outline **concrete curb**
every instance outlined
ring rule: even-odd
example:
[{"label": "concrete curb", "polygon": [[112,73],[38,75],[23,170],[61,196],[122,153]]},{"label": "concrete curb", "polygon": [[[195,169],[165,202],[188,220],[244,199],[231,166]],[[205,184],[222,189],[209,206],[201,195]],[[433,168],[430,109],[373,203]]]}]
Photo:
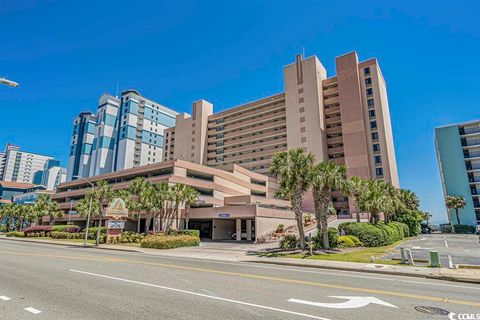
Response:
[{"label": "concrete curb", "polygon": [[426,275],[420,274],[410,273],[404,272],[386,271],[382,270],[382,271],[375,269],[362,269],[349,267],[337,266],[313,265],[309,264],[285,262],[268,261],[245,260],[241,262],[259,263],[290,266],[297,267],[302,267],[322,269],[335,270],[347,271],[358,272],[370,273],[381,274],[393,275],[426,278]]},{"label": "concrete curb", "polygon": [[441,280],[457,282],[470,283],[476,284],[480,283],[480,278],[478,279],[468,277],[427,273],[423,274],[400,271],[381,270],[375,269],[356,268],[344,266],[332,265],[331,266],[325,265],[316,265],[300,263],[293,263],[286,261],[263,261],[255,260],[249,259],[251,260],[244,260],[243,262],[257,263],[261,263],[277,265],[281,265],[299,267],[315,268],[320,269],[336,270],[358,272],[381,274],[413,277],[429,279]]},{"label": "concrete curb", "polygon": [[142,251],[133,249],[118,248],[98,247],[97,247],[93,245],[89,245],[85,247],[83,244],[79,244],[64,242],[49,242],[45,241],[31,240],[16,238],[4,237],[0,237],[0,240],[4,240],[11,241],[41,244],[48,245],[54,245],[70,247],[77,247],[86,248],[97,249],[114,251],[133,252],[139,253],[143,253]]}]

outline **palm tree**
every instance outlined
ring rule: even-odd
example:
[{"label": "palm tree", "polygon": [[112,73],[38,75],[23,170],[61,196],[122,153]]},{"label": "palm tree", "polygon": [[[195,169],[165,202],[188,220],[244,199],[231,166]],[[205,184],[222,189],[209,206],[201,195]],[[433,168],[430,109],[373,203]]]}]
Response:
[{"label": "palm tree", "polygon": [[303,225],[303,211],[302,205],[304,194],[310,187],[310,170],[314,163],[314,157],[313,153],[306,153],[303,148],[295,148],[278,153],[274,155],[270,169],[271,173],[275,175],[279,178],[279,189],[276,193],[277,197],[281,197],[289,200],[294,211],[300,238],[300,245],[303,250],[306,249]]},{"label": "palm tree", "polygon": [[35,199],[33,210],[34,213],[37,219],[37,223],[40,224],[43,216],[47,216],[49,213],[49,207],[51,200],[50,196],[46,194],[40,194],[37,199]]},{"label": "palm tree", "polygon": [[149,234],[148,233],[152,219],[152,213],[156,208],[156,190],[154,186],[151,182],[147,181],[146,180],[144,188],[140,193],[139,198],[140,208],[146,211],[147,215],[145,225],[145,234]]},{"label": "palm tree", "polygon": [[411,210],[418,210],[419,208],[420,203],[418,198],[415,193],[409,190],[405,189],[399,189],[398,196],[398,197],[405,207],[406,209]]},{"label": "palm tree", "polygon": [[53,225],[55,218],[60,218],[64,216],[64,211],[60,209],[59,210],[58,203],[55,201],[50,201],[49,204],[48,209],[48,213],[50,225]]},{"label": "palm tree", "polygon": [[160,182],[155,185],[156,193],[155,202],[156,200],[156,208],[158,212],[158,229],[159,231],[163,231],[164,227],[164,223],[165,212],[167,207],[167,203],[165,203],[169,200],[170,196],[170,188],[167,182]]},{"label": "palm tree", "polygon": [[461,223],[459,215],[459,209],[463,209],[466,205],[466,201],[464,197],[463,196],[451,195],[447,195],[445,198],[445,202],[446,206],[449,210],[454,209],[455,209],[456,216],[458,224],[460,225]]},{"label": "palm tree", "polygon": [[183,198],[185,206],[185,229],[188,230],[189,218],[191,205],[196,204],[198,201],[200,194],[199,192],[191,187],[187,186],[184,190],[184,196]]},{"label": "palm tree", "polygon": [[80,200],[79,201],[76,206],[76,209],[80,216],[84,217],[84,216],[88,215],[90,209],[90,214],[93,218],[94,217],[98,216],[100,209],[97,194],[93,191],[95,190],[89,189],[86,194],[85,197]]},{"label": "palm tree", "polygon": [[365,182],[366,184],[364,192],[360,195],[358,200],[360,209],[366,211],[370,213],[370,223],[377,223],[379,219],[379,213],[389,211],[391,203],[391,198],[387,190],[387,183],[383,180],[379,180],[369,179]]},{"label": "palm tree", "polygon": [[310,173],[311,175],[310,180],[311,180],[315,210],[315,214],[317,221],[317,227],[319,234],[321,231],[323,246],[324,249],[329,249],[328,228],[328,216],[329,206],[332,200],[332,189],[338,190],[345,193],[349,194],[349,184],[346,177],[347,170],[345,165],[339,165],[330,161],[325,161],[313,166]]},{"label": "palm tree", "polygon": [[140,229],[141,217],[140,213],[141,209],[141,201],[140,197],[141,195],[145,190],[147,181],[146,181],[144,177],[138,177],[133,180],[128,189],[131,195],[132,199],[130,206],[131,209],[137,212],[137,233],[140,233]]},{"label": "palm tree", "polygon": [[351,178],[350,177],[349,184],[350,184],[349,189],[350,190],[349,195],[353,197],[354,197],[355,208],[357,212],[356,215],[356,221],[360,223],[360,218],[359,199],[360,195],[364,192],[365,188],[365,183],[363,179],[359,177],[355,176]]},{"label": "palm tree", "polygon": [[99,209],[98,213],[99,221],[96,238],[96,244],[98,247],[100,240],[100,236],[102,224],[102,218],[104,214],[103,209],[104,211],[104,203],[107,203],[111,201],[113,197],[113,192],[112,188],[107,181],[103,180],[96,181],[96,186],[93,190],[96,196],[95,196],[98,202],[98,209]]}]

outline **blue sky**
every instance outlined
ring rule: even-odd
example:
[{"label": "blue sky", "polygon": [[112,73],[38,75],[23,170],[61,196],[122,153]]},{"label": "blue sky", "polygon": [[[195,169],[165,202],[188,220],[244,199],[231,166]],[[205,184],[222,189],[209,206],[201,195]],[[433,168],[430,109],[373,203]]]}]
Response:
[{"label": "blue sky", "polygon": [[0,149],[9,142],[19,145],[25,150],[53,155],[66,164],[73,119],[80,111],[95,110],[99,96],[105,92],[115,93],[116,89],[136,88],[145,96],[179,111],[189,111],[192,101],[203,98],[213,103],[217,111],[284,90],[282,67],[294,60],[295,54],[305,51],[306,55],[317,55],[326,68],[329,75],[334,75],[334,57],[356,49],[361,60],[377,57],[387,83],[401,187],[415,191],[421,198],[422,208],[443,219],[445,215],[434,147],[433,128],[438,126],[480,118],[480,1],[361,1],[86,1],[18,1],[0,0],[0,74],[20,83],[19,88],[0,87]]}]

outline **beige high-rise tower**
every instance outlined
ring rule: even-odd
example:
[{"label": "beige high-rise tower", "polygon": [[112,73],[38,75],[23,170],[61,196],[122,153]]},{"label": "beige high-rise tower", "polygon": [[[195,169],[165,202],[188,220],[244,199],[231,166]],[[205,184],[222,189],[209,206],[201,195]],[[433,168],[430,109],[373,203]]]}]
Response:
[{"label": "beige high-rise tower", "polygon": [[[181,159],[214,167],[223,168],[236,164],[259,173],[268,174],[271,161],[274,154],[291,148],[302,147],[315,155],[318,161],[329,160],[347,165],[349,177],[358,176],[365,178],[380,178],[390,182],[395,186],[399,185],[385,82],[376,58],[360,62],[355,51],[336,58],[336,76],[328,77],[325,69],[316,56],[304,58],[298,54],[294,63],[284,67],[284,92],[239,106],[214,114],[213,105],[204,100],[196,101],[192,107],[192,115],[183,114],[177,115],[176,126],[165,131],[164,160]],[[350,199],[340,194],[335,194],[333,200],[339,214],[350,214],[354,212],[354,207]]]}]

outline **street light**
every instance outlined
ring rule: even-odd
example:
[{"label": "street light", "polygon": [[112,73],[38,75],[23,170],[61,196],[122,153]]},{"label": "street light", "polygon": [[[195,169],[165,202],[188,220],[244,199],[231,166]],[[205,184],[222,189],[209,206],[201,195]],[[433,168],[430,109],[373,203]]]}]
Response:
[{"label": "street light", "polygon": [[0,79],[0,84],[3,84],[8,86],[15,87],[19,86],[19,84],[18,83],[7,79],[3,77],[1,78]]},{"label": "street light", "polygon": [[[92,201],[92,195],[90,198],[89,205],[89,209],[87,215],[87,220],[86,224],[84,242],[84,246],[87,246],[88,235],[88,231],[89,227],[91,213]],[[91,187],[93,192],[94,188],[94,184],[85,178],[77,175],[78,176],[73,176],[73,178],[78,178],[82,179],[88,183]]]}]

